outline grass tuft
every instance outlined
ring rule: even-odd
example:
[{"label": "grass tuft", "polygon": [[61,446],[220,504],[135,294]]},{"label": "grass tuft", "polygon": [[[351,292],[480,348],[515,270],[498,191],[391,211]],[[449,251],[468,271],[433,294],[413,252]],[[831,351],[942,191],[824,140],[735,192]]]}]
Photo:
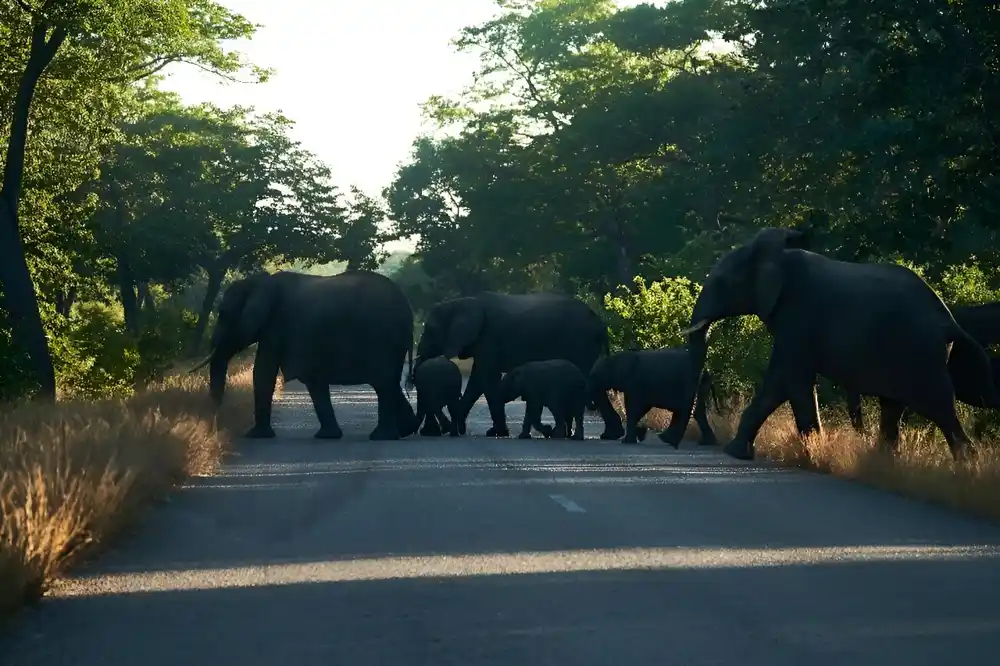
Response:
[{"label": "grass tuft", "polygon": [[[996,439],[989,438],[977,443],[978,456],[967,462],[954,462],[940,431],[932,425],[902,425],[899,450],[894,457],[881,448],[874,436],[858,434],[848,423],[842,406],[823,415],[823,432],[803,439],[798,434],[791,410],[786,403],[767,420],[755,440],[756,455],[781,465],[831,474],[898,494],[947,506],[987,519],[1000,521],[1000,446]],[[737,398],[718,411],[709,411],[709,421],[720,443],[729,442],[735,432],[746,401]],[[669,423],[669,412],[653,410],[642,420],[654,431],[664,430]],[[700,432],[692,419],[686,434],[687,439],[697,440]],[[619,412],[625,414],[620,396],[614,403]]]},{"label": "grass tuft", "polygon": [[85,557],[92,555],[134,521],[151,502],[161,498],[188,477],[214,474],[233,440],[252,424],[252,360],[232,365],[224,405],[216,413],[208,396],[206,375],[176,374],[125,399],[94,402],[68,400],[52,405],[25,404],[0,408],[0,616],[39,599],[61,575]]}]

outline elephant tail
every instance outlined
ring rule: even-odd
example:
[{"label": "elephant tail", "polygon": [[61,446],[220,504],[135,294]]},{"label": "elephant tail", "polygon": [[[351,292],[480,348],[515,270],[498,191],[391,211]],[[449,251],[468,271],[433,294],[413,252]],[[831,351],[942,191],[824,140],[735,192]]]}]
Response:
[{"label": "elephant tail", "polygon": [[956,399],[972,406],[994,408],[1000,408],[1000,401],[990,357],[986,350],[962,328],[956,324],[952,349],[948,361],[948,368],[954,388]]}]

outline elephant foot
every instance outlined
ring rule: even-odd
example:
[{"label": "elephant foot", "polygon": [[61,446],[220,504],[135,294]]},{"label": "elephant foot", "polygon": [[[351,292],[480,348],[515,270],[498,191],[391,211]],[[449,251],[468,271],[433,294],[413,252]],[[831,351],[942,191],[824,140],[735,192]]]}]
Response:
[{"label": "elephant foot", "polygon": [[250,439],[268,439],[275,438],[276,434],[271,425],[263,426],[256,425],[244,434],[244,437]]},{"label": "elephant foot", "polygon": [[671,446],[676,449],[679,449],[679,446],[681,438],[676,438],[668,432],[662,432],[657,435],[660,441]]},{"label": "elephant foot", "polygon": [[553,427],[547,424],[542,424],[539,429],[539,430],[543,435],[546,439],[553,437],[555,430]]},{"label": "elephant foot", "polygon": [[423,436],[434,437],[441,436],[442,433],[439,427],[431,427],[430,425],[426,425],[420,429],[419,434]]},{"label": "elephant foot", "polygon": [[342,428],[338,427],[322,427],[315,433],[314,437],[315,439],[334,440],[340,440],[343,436]]},{"label": "elephant foot", "polygon": [[722,451],[729,456],[739,460],[749,461],[754,460],[755,454],[753,446],[736,440],[732,440],[723,447]]},{"label": "elephant foot", "polygon": [[533,438],[530,432],[521,432],[517,437],[517,439],[528,440],[534,439]]},{"label": "elephant foot", "polygon": [[600,440],[617,440],[622,438],[625,434],[625,429],[620,425],[615,426],[613,425],[608,425],[600,436]]},{"label": "elephant foot", "polygon": [[643,426],[639,426],[636,431],[637,437],[640,442],[644,441],[648,433],[648,427]]},{"label": "elephant foot", "polygon": [[389,428],[379,425],[369,434],[369,440],[376,441],[389,441],[402,439],[397,429],[393,428]]},{"label": "elephant foot", "polygon": [[458,429],[453,428],[450,433],[449,432],[450,437],[456,438],[460,436],[460,433]]},{"label": "elephant foot", "polygon": [[459,423],[457,429],[459,435],[464,436],[466,435],[466,425],[463,420],[463,422]]},{"label": "elephant foot", "polygon": [[506,426],[499,430],[496,426],[489,428],[486,432],[486,437],[492,437],[505,438],[510,436],[509,430]]}]

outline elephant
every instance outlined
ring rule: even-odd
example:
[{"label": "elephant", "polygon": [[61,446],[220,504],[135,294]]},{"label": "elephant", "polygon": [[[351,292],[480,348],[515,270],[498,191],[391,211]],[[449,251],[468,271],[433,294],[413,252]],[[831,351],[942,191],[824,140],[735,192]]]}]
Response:
[{"label": "elephant", "polygon": [[[424,427],[418,432],[425,436],[439,436],[446,430],[453,438],[465,433],[465,424],[458,416],[458,409],[462,391],[462,377],[459,367],[446,357],[440,356],[420,361],[414,366],[411,381],[417,390],[417,410],[416,417],[418,424],[424,423]],[[452,419],[443,414],[446,406]]]},{"label": "elephant", "polygon": [[[947,305],[955,320],[971,337],[984,347],[1000,344],[1000,302],[993,302],[980,305],[968,306]],[[860,393],[848,392],[846,397],[847,409],[852,425],[857,432],[861,433],[865,432],[863,409]],[[995,385],[1000,379],[1000,356],[990,353],[990,363]],[[977,430],[984,426],[983,421],[979,420]],[[952,377],[956,381],[960,381],[962,377]],[[976,432],[977,436],[981,436],[982,432]]]},{"label": "elephant", "polygon": [[[525,412],[520,439],[531,439],[532,426],[546,437],[579,439],[584,440],[584,415],[587,405],[587,378],[574,363],[563,358],[529,362],[518,366],[502,378],[499,391],[505,404],[521,398],[526,403]],[[554,419],[554,427],[541,423],[542,408],[548,408]],[[570,428],[575,420],[575,429]]]},{"label": "elephant", "polygon": [[309,392],[320,424],[317,439],[339,439],[344,435],[335,415],[328,386],[370,384],[378,396],[378,423],[368,437],[372,440],[395,440],[416,432],[416,417],[399,384],[405,359],[413,363],[413,313],[404,294],[392,279],[371,271],[359,270],[332,276],[315,276],[286,271],[259,273],[236,281],[225,290],[218,308],[218,320],[211,338],[211,353],[193,370],[210,365],[210,394],[218,407],[223,401],[229,360],[238,352],[257,342],[257,349],[253,369],[254,411],[255,424],[245,436],[251,438],[271,438],[276,435],[271,425],[272,400],[278,370],[286,380],[302,380]]},{"label": "elephant", "polygon": [[[968,456],[971,443],[956,414],[955,397],[983,406],[999,405],[987,353],[956,321],[940,298],[922,278],[908,268],[893,264],[873,264],[839,261],[808,250],[808,239],[803,231],[773,227],[760,230],[751,240],[720,257],[709,273],[694,306],[690,325],[685,332],[703,363],[710,324],[726,317],[756,314],[773,338],[771,357],[763,382],[742,414],[735,437],[722,448],[726,454],[740,460],[754,459],[754,439],[765,420],[786,400],[790,401],[798,431],[803,435],[822,430],[816,398],[816,377],[821,374],[847,391],[878,396],[891,448],[898,440],[898,420],[905,407],[924,416],[940,428],[955,460]],[[964,377],[961,383],[953,382],[952,375]]]},{"label": "elephant", "polygon": [[[707,418],[707,402],[710,396],[716,398],[711,373],[706,370],[697,375],[693,369],[702,370],[685,346],[668,348],[622,351],[600,359],[594,364],[588,379],[588,395],[614,390],[623,392],[626,411],[626,433],[622,443],[635,444],[645,439],[647,428],[638,426],[638,422],[652,407],[668,410],[672,413],[671,424],[678,419],[678,410],[685,408],[687,395],[695,390],[694,417],[701,432],[700,445],[717,445],[717,440]],[[680,440],[672,441],[663,432],[659,435],[661,440],[677,448]],[[697,379],[697,387],[688,386]]]},{"label": "elephant", "polygon": [[[482,292],[476,295],[443,301],[429,311],[417,348],[417,359],[441,355],[451,358],[474,358],[473,365],[460,406],[463,419],[479,397],[485,393],[493,425],[485,433],[492,437],[509,437],[504,405],[499,389],[502,374],[528,362],[558,359],[570,360],[586,376],[599,356],[609,354],[608,330],[601,318],[582,301],[572,296],[550,292],[539,292],[513,295],[494,292]],[[596,396],[593,406],[600,411],[605,424],[601,439],[618,439],[625,434],[621,421],[606,395]]]}]

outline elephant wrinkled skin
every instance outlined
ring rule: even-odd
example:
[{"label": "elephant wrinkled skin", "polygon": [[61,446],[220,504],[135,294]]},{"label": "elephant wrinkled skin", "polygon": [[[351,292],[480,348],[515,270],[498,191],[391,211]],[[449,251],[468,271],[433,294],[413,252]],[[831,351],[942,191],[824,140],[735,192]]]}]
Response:
[{"label": "elephant wrinkled skin", "polygon": [[[493,292],[484,292],[475,296],[454,299],[437,304],[428,314],[417,349],[418,359],[441,355],[451,358],[475,359],[460,406],[463,419],[481,395],[485,394],[493,424],[486,435],[502,437],[509,436],[503,401],[499,392],[501,375],[524,363],[554,359],[569,360],[586,375],[600,355],[608,355],[608,330],[601,318],[579,299],[566,295],[546,292],[512,295]],[[606,425],[601,439],[619,439],[624,433],[620,418],[605,394],[594,399]]]},{"label": "elephant wrinkled skin", "polygon": [[392,280],[374,272],[359,270],[328,277],[281,271],[273,274],[261,273],[235,282],[225,290],[218,311],[218,321],[211,337],[212,350],[207,361],[210,365],[210,392],[217,405],[223,400],[228,362],[235,354],[254,343],[258,343],[253,369],[255,426],[245,436],[253,438],[275,437],[271,424],[272,400],[278,371],[287,380],[301,380],[307,387],[321,426],[315,437],[323,439],[340,439],[342,435],[330,398],[329,385],[371,384],[378,397],[378,424],[369,437],[374,440],[394,440],[416,431],[415,416],[399,382],[408,352],[412,364],[413,314],[406,297]]},{"label": "elephant wrinkled skin", "polygon": [[839,261],[806,250],[804,233],[792,229],[770,228],[759,231],[753,240],[721,256],[709,274],[695,304],[688,332],[692,343],[703,339],[712,322],[728,317],[755,314],[762,320],[773,339],[771,358],[762,383],[741,416],[736,436],[723,449],[731,457],[747,460],[754,458],[754,439],[765,420],[786,400],[790,401],[799,433],[804,435],[821,429],[815,392],[816,374],[823,375],[847,391],[878,396],[884,420],[898,423],[903,408],[909,408],[934,422],[942,431],[955,458],[964,457],[970,440],[956,416],[955,389],[949,368],[966,378],[965,396],[985,406],[999,405],[987,353],[955,320],[938,295],[913,271],[895,264],[868,264]]},{"label": "elephant wrinkled skin", "polygon": [[[465,433],[465,423],[459,417],[459,406],[462,390],[462,378],[460,368],[449,359],[441,356],[424,360],[420,358],[413,370],[412,382],[417,391],[417,412],[416,416],[418,427],[423,423],[420,434],[426,436],[438,436],[447,431],[453,438]],[[443,413],[446,406],[451,420]]]},{"label": "elephant wrinkled skin", "polygon": [[[947,305],[958,325],[983,347],[1000,344],[1000,303],[994,302],[973,306],[959,306]],[[861,395],[854,392],[847,392],[846,400],[848,413],[853,427],[859,433],[865,432],[864,418]],[[949,364],[949,371],[956,389],[956,399],[966,403],[965,384],[975,385],[975,380],[964,377],[961,369]],[[990,353],[990,362],[995,386],[1000,380],[1000,357]],[[886,424],[883,418],[880,430],[883,438],[890,437],[893,431],[891,424]],[[975,419],[975,435],[982,436],[981,430],[987,424],[981,419]],[[976,396],[974,390],[970,399],[975,400]]]},{"label": "elephant wrinkled skin", "polygon": [[716,445],[717,441],[707,418],[707,401],[714,393],[711,374],[706,370],[700,372],[700,360],[691,354],[686,346],[671,348],[625,351],[598,360],[590,372],[588,394],[613,390],[623,393],[626,411],[626,433],[623,443],[634,444],[645,439],[647,428],[638,426],[638,422],[650,409],[657,408],[671,411],[670,427],[658,436],[661,440],[677,448],[681,437],[672,436],[676,424],[683,420],[686,428],[687,419],[679,419],[678,412],[692,409],[687,399],[690,394],[695,393],[694,416],[701,432],[700,445]]},{"label": "elephant wrinkled skin", "polygon": [[[516,367],[501,379],[500,391],[504,404],[521,398],[525,403],[525,414],[519,439],[530,439],[532,426],[546,437],[579,439],[584,440],[584,414],[587,404],[587,378],[574,363],[561,359],[530,362]],[[548,408],[554,419],[554,427],[541,423],[542,409]],[[575,420],[575,429],[571,428]]]}]

